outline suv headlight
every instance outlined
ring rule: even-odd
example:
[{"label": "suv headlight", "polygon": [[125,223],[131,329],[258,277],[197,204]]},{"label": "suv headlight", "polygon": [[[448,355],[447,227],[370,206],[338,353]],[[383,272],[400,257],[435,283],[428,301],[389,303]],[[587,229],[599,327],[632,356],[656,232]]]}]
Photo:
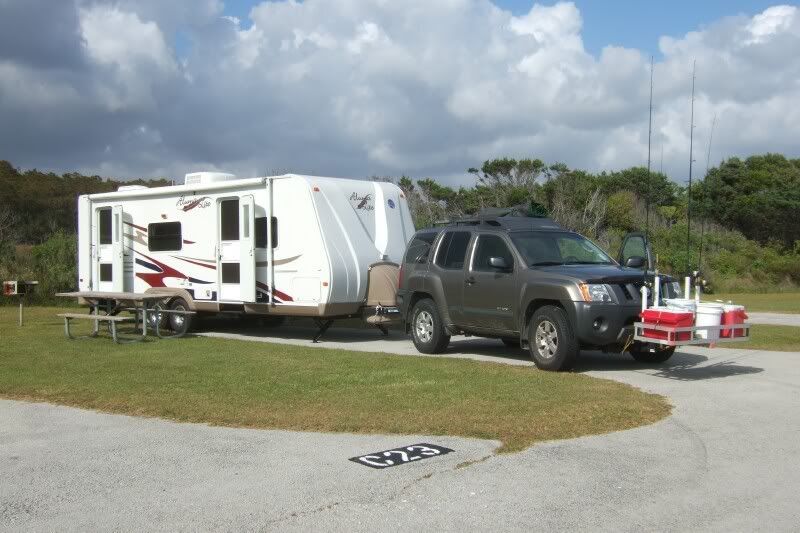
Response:
[{"label": "suv headlight", "polygon": [[579,287],[584,300],[588,302],[602,302],[609,303],[614,302],[612,298],[607,285],[603,284],[580,284]]}]

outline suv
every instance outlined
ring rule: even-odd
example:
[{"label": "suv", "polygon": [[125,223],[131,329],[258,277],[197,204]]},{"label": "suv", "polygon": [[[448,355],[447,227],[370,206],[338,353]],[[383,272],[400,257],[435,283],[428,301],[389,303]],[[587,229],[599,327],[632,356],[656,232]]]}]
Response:
[{"label": "suv", "polygon": [[[633,325],[641,309],[641,286],[652,279],[644,265],[650,262],[650,254],[644,234],[631,234],[623,241],[620,265],[593,243],[579,234],[566,230],[547,218],[511,216],[490,216],[462,220],[443,227],[418,231],[409,244],[401,266],[398,305],[417,350],[424,353],[439,353],[445,350],[452,335],[460,333],[497,338],[510,347],[527,347],[537,367],[547,370],[567,370],[573,366],[581,348],[627,349],[635,359],[648,362],[664,362],[672,355],[675,349],[633,342]],[[679,286],[667,277],[662,277],[661,294],[665,297],[678,296]]]}]

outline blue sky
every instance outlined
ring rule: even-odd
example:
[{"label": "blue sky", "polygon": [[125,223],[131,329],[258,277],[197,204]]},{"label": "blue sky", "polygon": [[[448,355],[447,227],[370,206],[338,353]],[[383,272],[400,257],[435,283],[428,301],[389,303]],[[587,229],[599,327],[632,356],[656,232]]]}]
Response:
[{"label": "blue sky", "polygon": [[[575,0],[583,18],[583,32],[584,44],[588,52],[597,55],[605,45],[615,45],[635,48],[658,55],[658,37],[665,35],[679,37],[724,17],[740,14],[751,16],[776,3],[776,1],[752,0],[674,0],[658,2],[643,0]],[[226,14],[238,17],[245,27],[249,26],[248,12],[262,0],[224,0]],[[527,13],[533,4],[533,0],[494,0],[495,4],[518,15]],[[540,5],[554,5],[554,1],[540,1]]]}]

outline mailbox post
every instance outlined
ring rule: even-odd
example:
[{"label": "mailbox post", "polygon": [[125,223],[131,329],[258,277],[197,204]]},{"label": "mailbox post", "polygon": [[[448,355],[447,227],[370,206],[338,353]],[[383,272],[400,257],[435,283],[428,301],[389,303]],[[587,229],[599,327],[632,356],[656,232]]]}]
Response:
[{"label": "mailbox post", "polygon": [[23,327],[24,319],[24,300],[26,295],[32,293],[38,284],[38,281],[26,281],[19,280],[15,281],[3,281],[3,295],[8,297],[17,296],[19,301],[19,314],[18,325]]}]

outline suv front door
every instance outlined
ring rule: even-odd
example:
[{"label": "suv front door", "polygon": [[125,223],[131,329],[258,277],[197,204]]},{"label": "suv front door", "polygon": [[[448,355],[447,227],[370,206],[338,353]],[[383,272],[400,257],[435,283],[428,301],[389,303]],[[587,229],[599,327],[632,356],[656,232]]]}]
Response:
[{"label": "suv front door", "polygon": [[[479,329],[508,332],[517,330],[514,317],[516,303],[515,260],[508,244],[501,236],[494,234],[479,234],[474,245],[464,282],[463,313],[465,325]],[[505,264],[505,269],[489,263],[491,258],[501,258]]]}]

